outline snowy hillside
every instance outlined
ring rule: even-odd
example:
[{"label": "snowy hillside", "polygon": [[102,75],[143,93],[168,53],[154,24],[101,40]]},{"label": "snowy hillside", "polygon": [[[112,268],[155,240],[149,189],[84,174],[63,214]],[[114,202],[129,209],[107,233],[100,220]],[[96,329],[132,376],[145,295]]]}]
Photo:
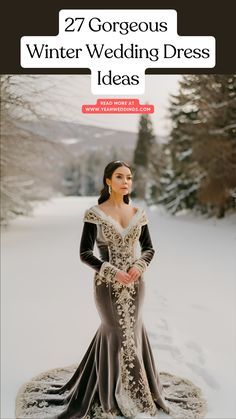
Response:
[{"label": "snowy hillside", "polygon": [[[226,219],[205,219],[187,214],[172,217],[161,208],[147,208],[143,202],[132,201],[134,205],[143,206],[148,214],[150,232],[156,253],[145,275],[146,295],[143,311],[143,319],[149,335],[158,371],[165,371],[188,378],[201,388],[208,403],[208,418],[236,418],[235,384],[236,366],[236,253],[236,216],[232,215]],[[15,398],[19,387],[34,376],[48,369],[79,363],[99,325],[100,321],[93,299],[92,287],[93,271],[79,260],[78,251],[85,209],[97,203],[96,197],[61,197],[37,205],[33,217],[21,217],[13,221],[10,226],[2,232],[2,419],[14,418]]]}]

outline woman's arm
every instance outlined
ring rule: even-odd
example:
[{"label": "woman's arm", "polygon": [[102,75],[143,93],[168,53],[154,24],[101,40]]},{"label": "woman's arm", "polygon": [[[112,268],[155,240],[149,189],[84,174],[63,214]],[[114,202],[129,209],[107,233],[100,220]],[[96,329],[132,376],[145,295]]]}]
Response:
[{"label": "woman's arm", "polygon": [[140,258],[136,259],[133,265],[134,266],[139,270],[142,275],[149,265],[154,255],[155,251],[153,247],[149,231],[148,225],[146,224],[142,226],[141,234],[140,235],[139,240],[141,247],[141,254]]},{"label": "woman's arm", "polygon": [[98,272],[98,274],[106,278],[107,281],[112,281],[119,270],[118,268],[108,262],[104,262],[99,259],[93,254],[94,246],[97,234],[97,226],[95,223],[85,222],[84,223],[80,244],[80,257],[81,261],[85,263]]}]

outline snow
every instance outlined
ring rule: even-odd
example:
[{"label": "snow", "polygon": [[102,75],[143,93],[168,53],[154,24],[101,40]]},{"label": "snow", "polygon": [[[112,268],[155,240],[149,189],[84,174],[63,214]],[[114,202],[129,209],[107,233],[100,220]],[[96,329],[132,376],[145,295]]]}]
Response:
[{"label": "snow", "polygon": [[[209,219],[194,216],[186,210],[175,216],[167,214],[161,206],[148,208],[143,202],[135,201],[131,204],[143,206],[148,214],[150,232],[156,253],[145,275],[146,293],[143,309],[143,320],[149,336],[158,371],[166,371],[190,379],[201,388],[208,403],[207,418],[236,418],[235,382],[236,364],[236,304],[236,254],[236,215],[232,214],[224,219]],[[48,369],[79,363],[99,325],[100,321],[93,299],[92,284],[93,273],[91,268],[81,262],[78,255],[84,210],[97,203],[97,197],[55,197],[36,206],[32,217],[17,217],[9,227],[2,230],[2,410],[1,418],[14,418],[15,398],[19,387],[34,376]]]},{"label": "snow", "polygon": [[62,140],[61,139],[61,143],[63,143],[67,145],[76,144],[80,142],[81,142],[81,140],[77,138],[66,138]]}]

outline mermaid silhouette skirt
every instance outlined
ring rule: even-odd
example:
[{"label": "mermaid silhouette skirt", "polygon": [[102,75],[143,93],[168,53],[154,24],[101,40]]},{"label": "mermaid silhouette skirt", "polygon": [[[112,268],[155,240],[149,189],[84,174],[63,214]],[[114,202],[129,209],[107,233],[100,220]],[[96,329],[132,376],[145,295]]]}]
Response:
[{"label": "mermaid silhouette skirt", "polygon": [[[168,412],[168,407],[164,399],[164,391],[155,364],[146,330],[142,322],[142,312],[145,290],[144,272],[153,257],[154,252],[147,224],[147,218],[144,210],[139,207],[127,228],[123,228],[110,217],[106,216],[98,207],[94,206],[87,210],[84,217],[84,226],[80,246],[80,259],[95,270],[93,290],[95,303],[101,320],[101,324],[91,342],[82,360],[70,380],[60,388],[48,388],[45,393],[60,394],[62,407],[57,418],[74,419],[106,417],[122,416],[127,417],[133,417],[142,412],[154,416],[160,408]],[[135,281],[127,285],[122,284],[115,278],[118,270],[128,271],[134,265],[140,272],[140,277]],[[141,247],[141,257],[136,258],[135,245],[139,240]],[[99,260],[92,251],[96,240],[100,254]],[[53,396],[51,402],[59,403]]]},{"label": "mermaid silhouette skirt", "polygon": [[47,393],[57,393],[65,396],[63,400],[64,409],[58,414],[57,418],[77,419],[97,417],[106,417],[101,414],[108,413],[115,416],[133,417],[140,412],[145,412],[149,415],[154,415],[160,407],[165,411],[166,405],[163,394],[163,388],[155,364],[146,330],[141,317],[142,307],[144,296],[145,283],[142,277],[128,286],[117,283],[114,291],[111,284],[107,287],[104,283],[94,287],[95,302],[101,319],[101,324],[94,336],[81,362],[70,380],[60,389],[48,389]]},{"label": "mermaid silhouette skirt", "polygon": [[[125,229],[109,216],[105,215],[96,205],[86,210],[80,246],[80,259],[95,270],[93,286],[94,300],[100,317],[101,323],[78,366],[74,368],[57,368],[55,373],[46,372],[32,380],[20,389],[16,405],[16,415],[23,418],[60,419],[89,419],[125,417],[133,418],[141,413],[147,416],[158,416],[158,409],[177,417],[194,418],[205,417],[207,401],[202,398],[200,389],[188,380],[169,374],[164,387],[169,387],[166,395],[155,365],[147,333],[142,320],[142,310],[145,292],[144,272],[153,258],[154,252],[147,224],[147,219],[144,209],[139,208]],[[136,281],[126,285],[120,283],[116,276],[118,269],[127,272],[134,266],[139,270],[140,276]],[[141,256],[137,257],[135,248],[138,241],[141,246]],[[93,252],[95,241],[101,257],[96,257]],[[58,379],[66,382],[62,385],[58,383]],[[68,371],[73,375],[68,379]],[[52,376],[54,381],[49,383]]]}]

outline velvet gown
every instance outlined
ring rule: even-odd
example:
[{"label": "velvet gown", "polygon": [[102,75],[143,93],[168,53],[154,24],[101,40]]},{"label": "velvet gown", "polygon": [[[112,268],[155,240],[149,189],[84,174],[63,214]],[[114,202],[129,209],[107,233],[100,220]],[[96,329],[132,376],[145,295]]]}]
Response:
[{"label": "velvet gown", "polygon": [[[61,405],[56,418],[77,419],[128,417],[134,417],[142,412],[153,417],[161,408],[169,414],[169,409],[155,364],[147,333],[142,320],[142,308],[145,292],[145,286],[144,273],[153,257],[154,251],[148,227],[148,221],[144,208],[138,207],[128,226],[124,228],[115,220],[103,212],[98,206],[94,205],[85,211],[83,228],[80,245],[80,259],[94,270],[93,290],[95,303],[100,317],[101,323],[92,340],[78,367],[69,381],[59,388],[53,386],[45,390],[46,395],[52,395],[51,403],[53,403],[53,394],[62,395]],[[136,266],[140,273],[140,277],[131,284],[123,285],[115,279],[116,271],[121,270],[127,271],[131,266]],[[95,242],[99,251],[100,259],[94,255],[94,248]],[[139,244],[141,248],[141,254],[137,257],[137,248]]]}]

